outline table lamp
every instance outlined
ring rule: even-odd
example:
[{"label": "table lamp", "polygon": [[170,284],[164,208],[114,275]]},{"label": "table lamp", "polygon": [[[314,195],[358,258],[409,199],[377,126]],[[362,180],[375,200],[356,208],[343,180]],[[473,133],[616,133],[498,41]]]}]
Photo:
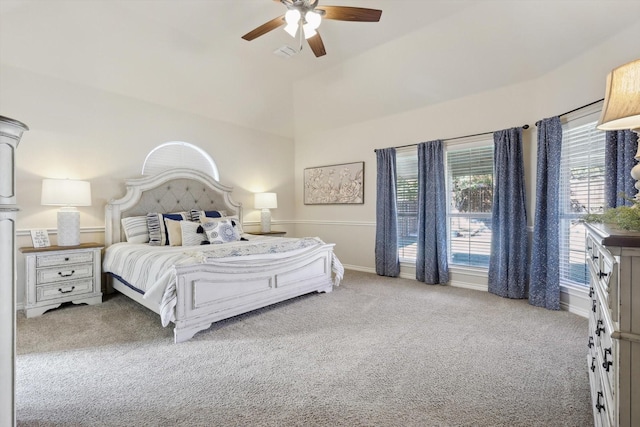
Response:
[{"label": "table lamp", "polygon": [[41,204],[47,206],[62,206],[57,214],[57,242],[58,246],[76,246],[80,244],[80,215],[76,207],[79,206],[91,206],[91,192],[90,183],[87,181],[64,179],[43,179],[42,184]]},{"label": "table lamp", "polygon": [[271,216],[270,209],[274,209],[277,208],[277,197],[276,193],[255,193],[254,205],[255,209],[261,209],[261,232],[271,232]]}]

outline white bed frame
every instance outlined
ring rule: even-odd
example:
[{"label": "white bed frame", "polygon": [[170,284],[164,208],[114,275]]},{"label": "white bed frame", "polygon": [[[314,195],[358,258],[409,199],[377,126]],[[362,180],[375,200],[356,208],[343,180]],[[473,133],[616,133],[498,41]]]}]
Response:
[{"label": "white bed frame", "polygon": [[[273,260],[255,267],[215,267],[205,264],[177,267],[177,304],[175,310],[174,339],[176,343],[188,340],[199,331],[207,329],[214,322],[312,292],[331,292],[333,287],[332,270],[333,244],[325,244],[312,251],[288,258]],[[172,169],[152,176],[126,180],[126,193],[124,197],[109,202],[106,207],[105,218],[105,246],[126,240],[121,225],[121,219],[128,216],[144,215],[149,212],[169,212],[188,211],[194,208],[205,210],[225,210],[229,216],[236,215],[242,222],[242,207],[231,198],[232,188],[223,185],[204,173],[196,170],[184,169]],[[109,275],[108,282],[111,287],[155,312],[160,313],[159,306],[143,297],[140,293]]]}]

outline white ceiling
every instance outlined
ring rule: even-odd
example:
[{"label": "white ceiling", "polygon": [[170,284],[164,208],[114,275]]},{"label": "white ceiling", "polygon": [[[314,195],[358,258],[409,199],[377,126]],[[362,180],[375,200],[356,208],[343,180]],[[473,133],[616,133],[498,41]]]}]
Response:
[{"label": "white ceiling", "polygon": [[328,55],[317,59],[307,47],[288,60],[271,53],[281,45],[297,46],[294,40],[279,28],[249,43],[240,36],[286,11],[284,6],[273,0],[0,0],[0,63],[208,117],[283,136],[294,136],[294,92],[295,82],[313,82],[312,98],[329,109],[341,102],[341,111],[353,111],[355,115],[336,117],[336,122],[365,119],[399,112],[467,94],[535,78],[559,66],[637,21],[640,11],[640,1],[580,0],[358,0],[319,0],[324,4],[377,8],[383,10],[380,23],[324,21],[320,29]]}]

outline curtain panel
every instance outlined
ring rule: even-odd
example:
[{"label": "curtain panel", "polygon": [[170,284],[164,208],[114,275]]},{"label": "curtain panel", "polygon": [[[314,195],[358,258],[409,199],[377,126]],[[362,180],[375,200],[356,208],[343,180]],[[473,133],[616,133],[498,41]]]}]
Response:
[{"label": "curtain panel", "polygon": [[541,120],[537,124],[537,136],[536,200],[530,275],[529,304],[554,310],[560,310],[560,277],[559,244],[559,190],[562,138],[562,125],[558,116]]},{"label": "curtain panel", "polygon": [[522,152],[522,128],[514,128],[505,130],[494,132],[494,189],[492,215],[492,233],[490,262],[488,276],[489,280],[488,287],[490,292],[503,297],[514,298],[525,298],[528,285],[528,245],[524,171]]},{"label": "curtain panel", "polygon": [[634,157],[636,153],[638,145],[638,136],[630,130],[606,131],[605,160],[605,207],[612,208],[623,206],[631,206],[632,202],[622,197],[622,193],[628,197],[634,197],[637,191],[634,186],[635,182],[629,173],[635,164]]},{"label": "curtain panel", "polygon": [[416,263],[416,279],[429,284],[446,284],[449,280],[448,257],[447,253],[446,196],[443,141],[439,140],[418,144],[418,241]]},{"label": "curtain panel", "polygon": [[396,185],[396,148],[376,149],[377,168],[376,226],[375,251],[375,263],[376,273],[383,276],[396,277],[400,275],[400,268],[398,246],[398,239]]}]

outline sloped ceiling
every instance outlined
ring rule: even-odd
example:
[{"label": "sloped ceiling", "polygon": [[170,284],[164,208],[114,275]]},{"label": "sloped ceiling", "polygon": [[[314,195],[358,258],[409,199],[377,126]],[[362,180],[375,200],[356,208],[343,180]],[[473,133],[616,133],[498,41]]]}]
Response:
[{"label": "sloped ceiling", "polygon": [[[246,32],[284,12],[284,6],[271,0],[34,0],[0,0],[0,63],[60,79],[278,135],[293,138],[295,129],[318,127],[317,112],[321,108],[323,128],[391,114],[467,94],[534,78],[560,65],[635,22],[640,14],[639,1],[529,0],[478,1],[430,0],[333,0],[322,3],[383,9],[380,23],[324,21],[320,29],[328,54],[316,59],[307,47],[287,60],[271,53],[282,45],[297,47],[295,41],[279,28],[249,43],[239,38]],[[317,113],[305,109],[312,102]]]}]

